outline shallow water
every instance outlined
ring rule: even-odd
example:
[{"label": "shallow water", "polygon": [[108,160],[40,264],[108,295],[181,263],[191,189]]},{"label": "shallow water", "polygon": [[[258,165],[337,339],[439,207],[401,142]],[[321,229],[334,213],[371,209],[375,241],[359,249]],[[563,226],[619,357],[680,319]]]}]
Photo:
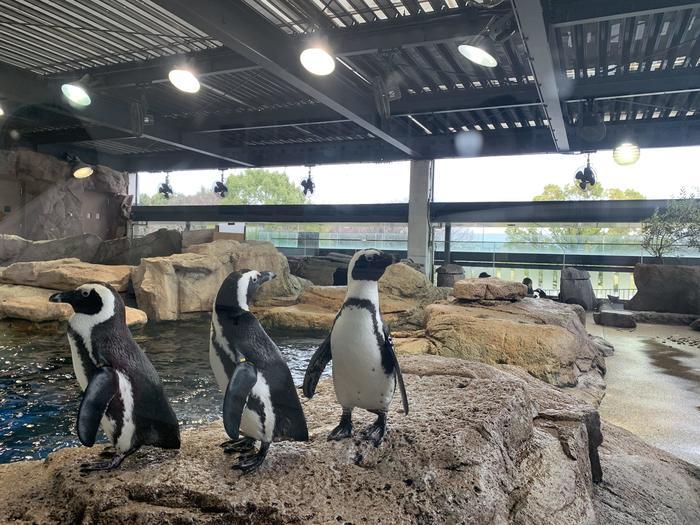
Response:
[{"label": "shallow water", "polygon": [[[13,330],[0,322],[0,463],[42,458],[59,448],[78,444],[75,428],[75,420],[80,400],[80,391],[74,376],[67,339],[64,334],[29,333]],[[151,323],[134,333],[136,340],[146,352],[161,376],[165,390],[182,426],[191,426],[209,422],[221,417],[222,398],[209,365],[208,353],[209,319],[203,316],[189,320],[166,323]],[[292,338],[271,334],[283,353],[297,385],[301,384],[306,366],[312,353],[320,343],[319,339],[298,337]]]}]

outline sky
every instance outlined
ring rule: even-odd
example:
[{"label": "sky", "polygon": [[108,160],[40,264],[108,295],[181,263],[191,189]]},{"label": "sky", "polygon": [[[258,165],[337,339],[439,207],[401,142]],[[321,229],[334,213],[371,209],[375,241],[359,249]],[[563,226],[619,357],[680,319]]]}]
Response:
[{"label": "sky", "polygon": [[[586,156],[582,154],[540,154],[534,155],[445,159],[436,160],[434,200],[440,202],[528,201],[541,192],[546,184],[564,185],[573,182],[575,172],[586,164]],[[663,199],[677,196],[682,187],[693,188],[700,186],[700,147],[652,148],[642,150],[640,160],[632,166],[619,166],[613,160],[611,151],[601,151],[591,154],[591,165],[597,171],[599,182],[606,188],[635,189],[650,199]],[[339,204],[408,202],[410,162],[404,162],[327,165],[311,167],[311,174],[315,184],[315,191],[310,200],[311,204]],[[220,176],[219,170],[194,170],[170,173],[170,181],[175,193],[196,194],[202,186],[211,187]],[[139,173],[139,193],[154,194],[164,178],[165,173]],[[310,168],[299,166],[271,168],[286,173],[290,180],[297,184],[307,177]]]}]

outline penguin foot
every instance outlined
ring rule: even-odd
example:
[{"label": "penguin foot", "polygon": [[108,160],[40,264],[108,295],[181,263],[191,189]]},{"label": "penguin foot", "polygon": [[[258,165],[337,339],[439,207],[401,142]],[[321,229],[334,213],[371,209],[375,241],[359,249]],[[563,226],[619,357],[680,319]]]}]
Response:
[{"label": "penguin foot", "polygon": [[386,434],[386,414],[383,412],[375,412],[378,416],[376,421],[362,432],[362,438],[371,442],[376,448],[380,445]]},{"label": "penguin foot", "polygon": [[106,459],[110,459],[114,457],[116,453],[116,449],[112,446],[106,446],[99,454],[99,456]]},{"label": "penguin foot", "polygon": [[228,454],[249,452],[255,448],[255,439],[246,437],[236,440],[232,440],[225,442],[220,445],[223,449],[224,453]]},{"label": "penguin foot", "polygon": [[258,453],[241,457],[237,463],[233,465],[232,469],[241,470],[243,474],[247,474],[256,470],[262,465],[267,454],[270,444],[268,443],[262,442]]},{"label": "penguin foot", "polygon": [[121,454],[115,453],[111,460],[92,463],[83,463],[80,467],[80,472],[84,474],[95,471],[110,471],[116,469],[121,465],[125,458],[137,451],[140,447],[137,446]]},{"label": "penguin foot", "polygon": [[351,437],[353,428],[350,411],[344,410],[340,421],[338,426],[333,429],[326,439],[329,441],[337,441]]}]

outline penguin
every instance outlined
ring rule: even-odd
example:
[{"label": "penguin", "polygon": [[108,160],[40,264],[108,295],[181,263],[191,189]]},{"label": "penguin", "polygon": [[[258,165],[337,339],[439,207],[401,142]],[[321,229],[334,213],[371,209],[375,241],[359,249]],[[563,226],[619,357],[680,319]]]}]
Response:
[{"label": "penguin", "polygon": [[[224,427],[231,440],[221,444],[226,453],[244,453],[233,467],[246,474],[261,467],[273,439],[308,441],[308,431],[306,421],[290,371],[279,349],[262,327],[257,319],[249,310],[248,302],[252,299],[260,286],[276,277],[273,272],[261,272],[253,270],[242,270],[231,273],[223,282],[216,297],[212,315],[210,345],[210,363],[220,389],[224,393],[223,414]],[[260,441],[259,451],[255,453],[255,444]]]},{"label": "penguin", "polygon": [[353,429],[352,412],[354,408],[362,408],[377,415],[377,420],[362,433],[364,438],[379,446],[386,434],[387,412],[398,383],[405,415],[409,413],[409,405],[402,376],[388,327],[383,321],[379,306],[378,281],[388,266],[393,263],[393,257],[375,249],[367,249],[356,252],[349,263],[347,294],[329,335],[313,355],[307,367],[303,385],[303,394],[309,398],[313,397],[319,379],[329,361],[333,360],[332,374],[336,398],[343,410],[339,425],[331,431],[327,440],[339,440],[350,437]]},{"label": "penguin", "polygon": [[113,448],[113,453],[106,451],[103,456],[112,456],[109,460],[81,465],[81,472],[109,470],[119,467],[124,459],[144,445],[151,445],[169,449],[180,449],[180,436],[177,418],[164,393],[162,383],[153,365],[134,340],[126,324],[124,303],[121,297],[109,284],[89,283],[67,292],[56,293],[49,298],[50,302],[70,304],[75,312],[68,321],[67,332],[75,375],[83,394],[77,418],[78,438],[83,445],[90,447],[95,443],[98,427],[102,428]]}]

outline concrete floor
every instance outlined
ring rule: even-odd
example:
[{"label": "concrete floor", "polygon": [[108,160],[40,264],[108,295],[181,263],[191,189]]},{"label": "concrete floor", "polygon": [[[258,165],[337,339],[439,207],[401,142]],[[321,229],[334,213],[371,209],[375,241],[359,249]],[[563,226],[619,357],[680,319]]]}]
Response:
[{"label": "concrete floor", "polygon": [[619,329],[595,325],[591,316],[587,327],[590,333],[604,337],[615,346],[615,355],[607,359],[607,391],[600,407],[601,417],[634,433],[649,443],[692,463],[700,466],[700,334],[687,327],[643,324],[632,330]]}]

